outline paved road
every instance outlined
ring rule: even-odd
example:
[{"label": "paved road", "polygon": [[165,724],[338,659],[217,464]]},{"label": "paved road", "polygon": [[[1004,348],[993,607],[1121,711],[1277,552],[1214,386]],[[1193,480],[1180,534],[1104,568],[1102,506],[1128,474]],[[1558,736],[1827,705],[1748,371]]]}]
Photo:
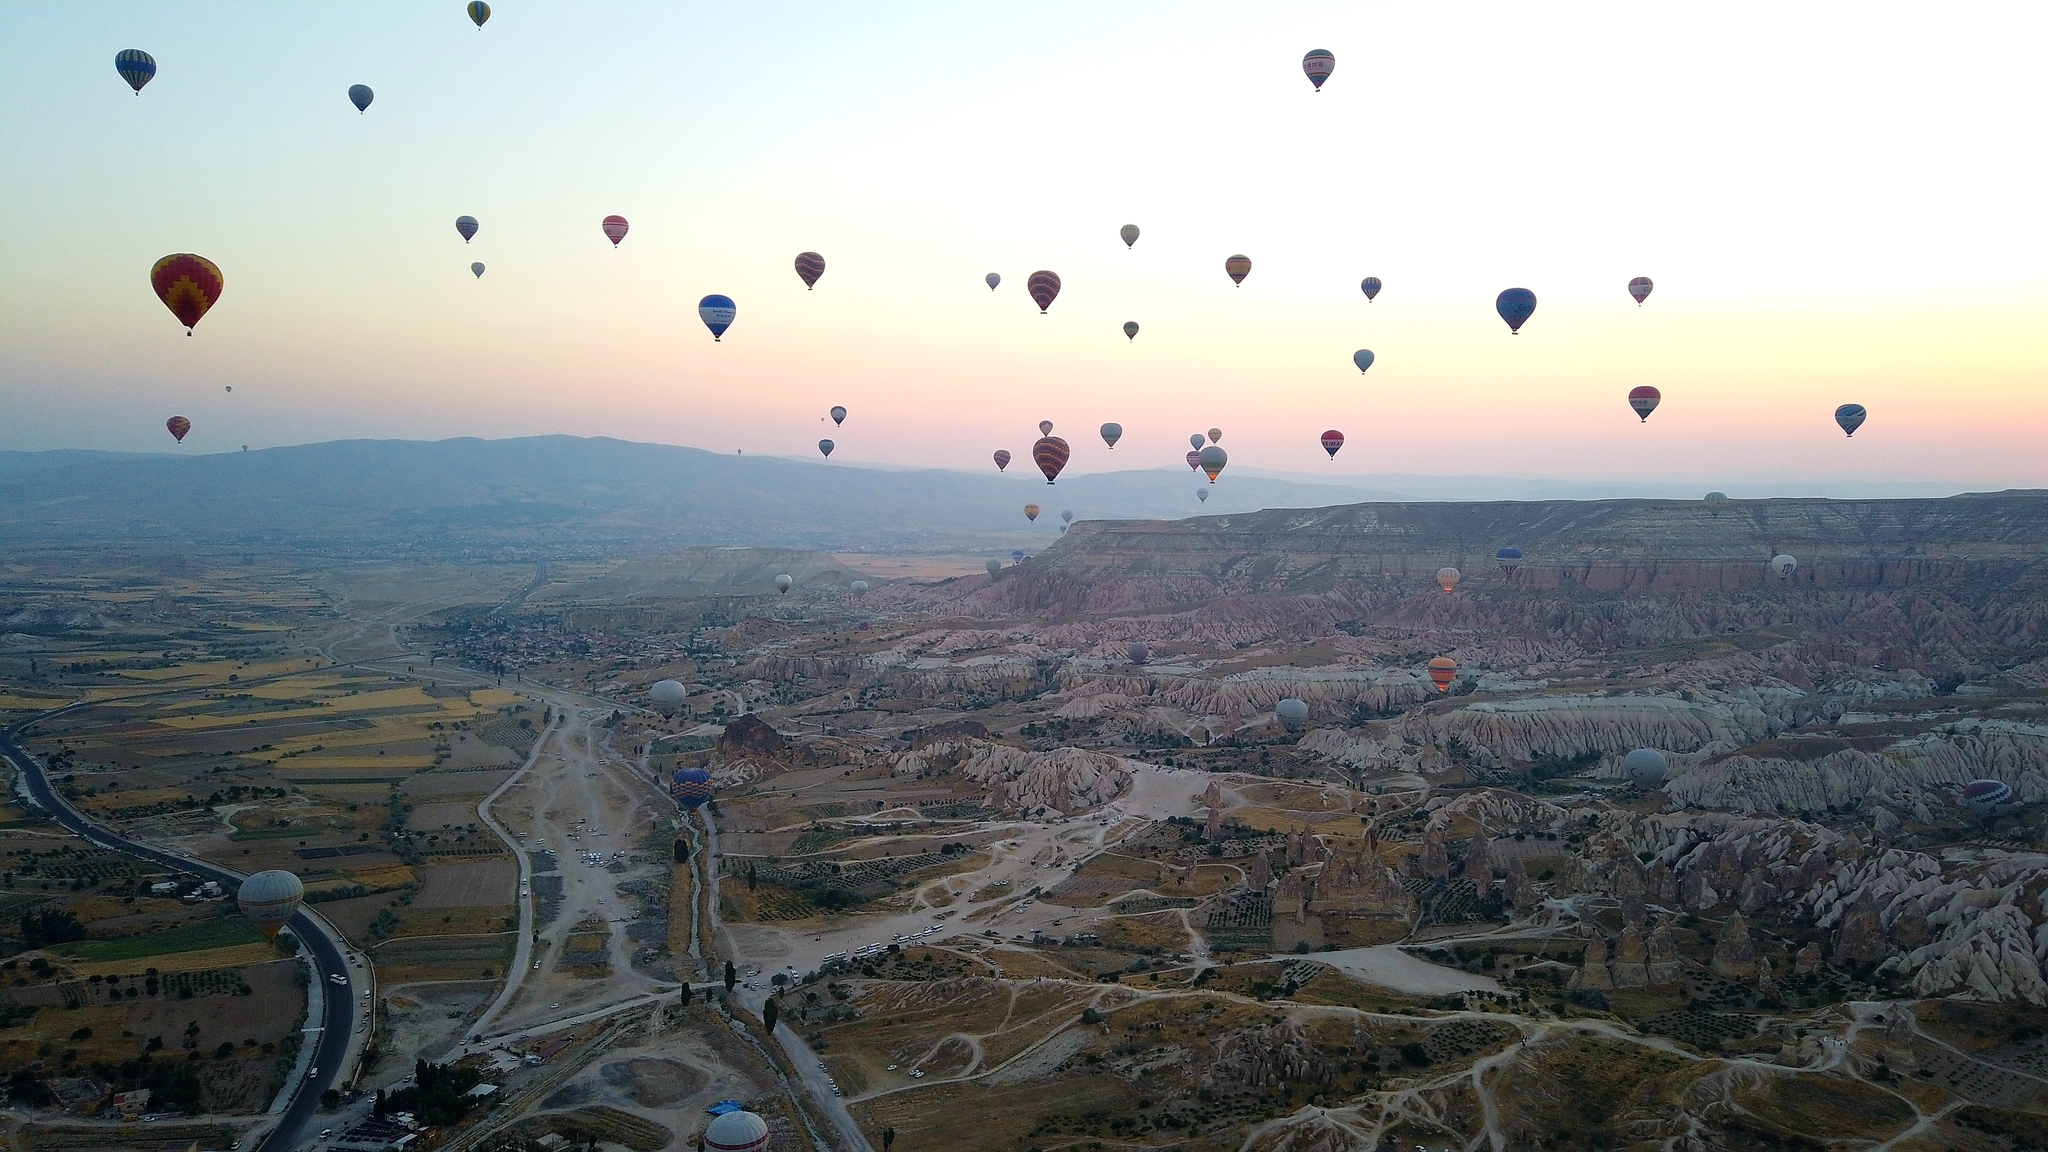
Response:
[{"label": "paved road", "polygon": [[[324,985],[324,1019],[308,1025],[325,1029],[312,1035],[314,1074],[303,1077],[278,1121],[254,1152],[288,1152],[310,1145],[320,1096],[341,1081],[352,1034],[357,1004],[365,977],[354,978],[345,990],[331,983]],[[61,709],[22,721],[0,733],[0,755],[12,763],[34,801],[64,827],[101,847],[145,859],[163,867],[216,880],[231,891],[244,876],[214,864],[124,839],[83,817],[53,791],[39,764],[16,743],[31,725],[69,709]],[[319,980],[337,974],[350,977],[344,956],[325,925],[300,910],[288,924],[313,959]]]}]

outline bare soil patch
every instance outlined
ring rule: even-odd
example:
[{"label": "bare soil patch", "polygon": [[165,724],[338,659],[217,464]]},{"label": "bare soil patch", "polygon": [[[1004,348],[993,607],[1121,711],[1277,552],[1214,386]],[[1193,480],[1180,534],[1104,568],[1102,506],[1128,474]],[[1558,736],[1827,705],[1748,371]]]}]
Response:
[{"label": "bare soil patch", "polygon": [[417,909],[499,907],[511,903],[517,880],[517,865],[510,860],[500,859],[426,867],[423,871],[423,885],[412,904]]}]

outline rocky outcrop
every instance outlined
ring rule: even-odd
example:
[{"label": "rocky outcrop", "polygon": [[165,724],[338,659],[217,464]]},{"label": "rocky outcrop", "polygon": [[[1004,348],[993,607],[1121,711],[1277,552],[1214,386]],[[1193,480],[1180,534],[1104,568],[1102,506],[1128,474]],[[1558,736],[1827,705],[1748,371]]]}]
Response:
[{"label": "rocky outcrop", "polygon": [[1745,920],[1739,912],[1729,917],[1717,941],[1710,964],[1712,971],[1726,979],[1735,980],[1747,980],[1755,976],[1757,969],[1758,952]]},{"label": "rocky outcrop", "polygon": [[1653,986],[1663,986],[1677,983],[1683,979],[1683,962],[1674,937],[1668,925],[1661,925],[1650,933],[1647,941],[1646,974],[1649,984]]},{"label": "rocky outcrop", "polygon": [[1569,985],[1571,989],[1610,990],[1615,986],[1608,967],[1608,947],[1604,938],[1595,933],[1587,942],[1580,968],[1572,978]]},{"label": "rocky outcrop", "polygon": [[1881,919],[1874,897],[1867,891],[1858,896],[1845,910],[1832,944],[1832,957],[1838,965],[1855,966],[1875,963],[1886,954],[1886,946]]},{"label": "rocky outcrop", "polygon": [[1413,901],[1392,871],[1364,851],[1339,856],[1326,863],[1316,880],[1309,910],[1321,916],[1412,917]]},{"label": "rocky outcrop", "polygon": [[713,760],[724,762],[750,759],[775,760],[783,754],[788,745],[787,740],[757,715],[748,712],[728,722],[713,746]]},{"label": "rocky outcrop", "polygon": [[913,776],[934,772],[956,774],[987,785],[987,803],[998,810],[1029,815],[1047,814],[1068,815],[1099,806],[1130,790],[1131,772],[1121,758],[1070,747],[1040,753],[1002,744],[975,741],[955,742],[939,740],[894,758],[892,775]]},{"label": "rocky outcrop", "polygon": [[1650,982],[1647,966],[1648,950],[1644,937],[1635,924],[1631,923],[1625,927],[1617,943],[1611,969],[1612,980],[1615,987],[1625,989],[1647,987]]}]

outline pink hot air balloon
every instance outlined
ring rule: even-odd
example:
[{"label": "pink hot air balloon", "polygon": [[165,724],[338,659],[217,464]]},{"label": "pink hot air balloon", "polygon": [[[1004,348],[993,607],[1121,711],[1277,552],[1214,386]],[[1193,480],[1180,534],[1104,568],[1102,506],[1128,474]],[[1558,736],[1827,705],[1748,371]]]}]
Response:
[{"label": "pink hot air balloon", "polygon": [[608,215],[602,222],[603,232],[616,248],[626,236],[629,230],[628,221],[621,215]]},{"label": "pink hot air balloon", "polygon": [[1644,385],[1632,389],[1628,397],[1628,403],[1639,416],[1644,423],[1662,400],[1660,390],[1653,386]]},{"label": "pink hot air balloon", "polygon": [[1196,450],[1191,450],[1186,455],[1186,460],[1191,470],[1198,470],[1200,466],[1200,453]]},{"label": "pink hot air balloon", "polygon": [[1345,435],[1340,431],[1333,428],[1324,432],[1321,437],[1321,445],[1332,459],[1345,443]]}]

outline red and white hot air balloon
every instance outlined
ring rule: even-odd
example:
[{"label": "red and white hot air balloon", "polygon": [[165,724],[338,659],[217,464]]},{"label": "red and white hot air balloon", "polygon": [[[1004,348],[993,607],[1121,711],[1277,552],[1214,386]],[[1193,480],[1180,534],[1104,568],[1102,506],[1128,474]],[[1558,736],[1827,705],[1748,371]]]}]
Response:
[{"label": "red and white hot air balloon", "polygon": [[629,230],[629,223],[625,217],[615,214],[606,216],[602,222],[602,228],[605,235],[616,248],[626,236]]},{"label": "red and white hot air balloon", "polygon": [[1660,403],[1661,393],[1656,387],[1644,385],[1632,389],[1628,397],[1628,403],[1638,415],[1642,422],[1646,422],[1649,416]]},{"label": "red and white hot air balloon", "polygon": [[1345,435],[1340,431],[1335,429],[1325,430],[1321,437],[1321,445],[1332,459],[1345,443]]}]

